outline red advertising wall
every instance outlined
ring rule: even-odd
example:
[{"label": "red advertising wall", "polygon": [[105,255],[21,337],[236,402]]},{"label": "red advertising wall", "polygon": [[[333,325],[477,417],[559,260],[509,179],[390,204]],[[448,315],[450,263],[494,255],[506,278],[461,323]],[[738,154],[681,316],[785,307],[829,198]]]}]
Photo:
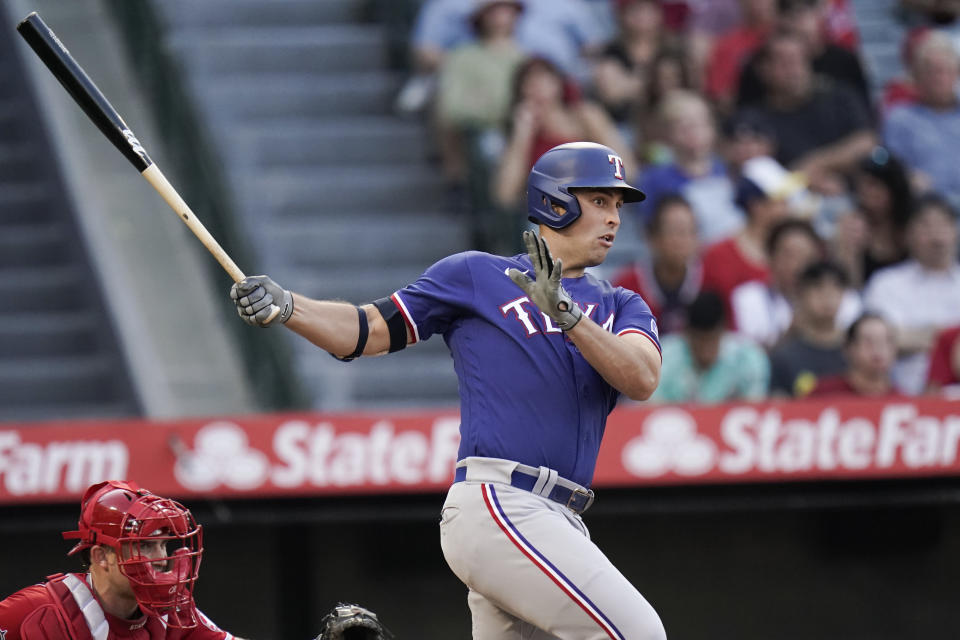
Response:
[{"label": "red advertising wall", "polygon": [[[459,438],[457,411],[274,414],[168,421],[82,421],[0,425],[0,503],[72,501],[90,484],[108,478],[129,478],[159,494],[183,497],[199,495],[233,498],[432,491],[443,490],[451,482]],[[594,487],[897,477],[960,474],[960,403],[932,397],[874,402],[856,400],[722,405],[713,407],[643,406],[617,408],[609,420],[594,482]]]}]

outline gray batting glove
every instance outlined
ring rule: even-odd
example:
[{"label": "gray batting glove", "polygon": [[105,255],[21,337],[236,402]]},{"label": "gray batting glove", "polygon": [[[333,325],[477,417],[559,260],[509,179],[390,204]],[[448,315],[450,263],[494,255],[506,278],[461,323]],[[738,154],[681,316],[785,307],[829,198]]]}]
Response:
[{"label": "gray batting glove", "polygon": [[293,300],[291,292],[282,288],[270,278],[264,275],[246,277],[243,281],[231,285],[230,296],[236,306],[239,315],[249,326],[268,327],[278,323],[286,323],[293,311]]},{"label": "gray batting glove", "polygon": [[562,286],[562,263],[560,259],[554,260],[551,255],[546,241],[532,231],[523,231],[523,237],[534,271],[535,279],[531,279],[527,274],[516,269],[510,269],[507,274],[517,286],[524,290],[532,302],[552,319],[562,330],[569,331],[578,323],[582,316],[582,310],[571,298]]}]

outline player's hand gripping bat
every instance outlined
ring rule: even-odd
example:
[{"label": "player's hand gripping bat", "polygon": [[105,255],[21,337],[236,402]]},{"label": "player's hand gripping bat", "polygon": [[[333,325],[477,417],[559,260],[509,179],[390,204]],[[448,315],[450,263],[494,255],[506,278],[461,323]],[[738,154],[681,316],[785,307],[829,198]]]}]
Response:
[{"label": "player's hand gripping bat", "polygon": [[[17,30],[47,67],[86,114],[107,138],[154,188],[214,257],[236,283],[246,279],[244,274],[195,215],[180,195],[150,158],[141,144],[114,108],[37,13],[33,12],[17,25]],[[281,310],[277,306],[274,315]]]}]

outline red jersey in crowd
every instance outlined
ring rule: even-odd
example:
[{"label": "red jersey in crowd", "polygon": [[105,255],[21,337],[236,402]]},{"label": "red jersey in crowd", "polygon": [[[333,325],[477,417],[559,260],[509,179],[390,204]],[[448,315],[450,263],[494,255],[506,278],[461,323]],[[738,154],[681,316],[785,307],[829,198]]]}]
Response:
[{"label": "red jersey in crowd", "polygon": [[735,328],[734,316],[731,304],[732,291],[739,285],[749,281],[759,281],[766,282],[769,278],[769,271],[767,267],[748,260],[739,248],[736,235],[716,243],[707,248],[702,259],[703,269],[703,277],[702,290],[712,291],[721,296],[724,301],[729,327]]},{"label": "red jersey in crowd", "polygon": [[951,359],[953,351],[957,342],[960,338],[960,325],[943,331],[939,333],[932,351],[927,380],[927,385],[946,386],[960,383],[960,380],[953,369]]}]

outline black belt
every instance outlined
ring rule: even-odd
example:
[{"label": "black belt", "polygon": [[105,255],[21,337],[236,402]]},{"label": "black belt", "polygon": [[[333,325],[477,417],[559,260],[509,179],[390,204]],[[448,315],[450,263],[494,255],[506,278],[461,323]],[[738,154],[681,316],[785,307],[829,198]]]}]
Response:
[{"label": "black belt", "polygon": [[[564,506],[578,514],[582,513],[590,507],[594,499],[594,491],[580,488],[572,489],[556,484],[551,491],[549,495],[543,496]],[[511,475],[511,486],[531,492],[539,478],[535,475],[531,475],[521,470],[514,470]],[[454,483],[466,480],[467,466],[456,467]]]}]

